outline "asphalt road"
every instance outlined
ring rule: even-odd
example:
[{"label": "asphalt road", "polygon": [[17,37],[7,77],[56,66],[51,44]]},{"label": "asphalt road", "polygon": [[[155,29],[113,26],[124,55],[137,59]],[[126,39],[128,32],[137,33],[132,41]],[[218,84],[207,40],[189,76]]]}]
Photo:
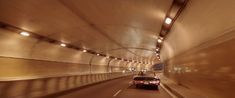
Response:
[{"label": "asphalt road", "polygon": [[138,89],[133,86],[130,82],[132,79],[132,77],[124,77],[126,78],[122,78],[116,79],[102,83],[84,88],[71,92],[67,93],[63,95],[57,96],[54,98],[171,98],[171,97],[165,90],[160,87],[159,90],[149,89]]}]

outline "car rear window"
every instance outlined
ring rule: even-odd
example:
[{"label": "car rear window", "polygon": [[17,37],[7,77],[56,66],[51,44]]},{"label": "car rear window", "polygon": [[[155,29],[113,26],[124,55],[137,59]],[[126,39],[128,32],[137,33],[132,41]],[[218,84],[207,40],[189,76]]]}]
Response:
[{"label": "car rear window", "polygon": [[158,79],[151,77],[135,77],[134,80],[147,80],[151,81],[154,80],[158,80]]}]

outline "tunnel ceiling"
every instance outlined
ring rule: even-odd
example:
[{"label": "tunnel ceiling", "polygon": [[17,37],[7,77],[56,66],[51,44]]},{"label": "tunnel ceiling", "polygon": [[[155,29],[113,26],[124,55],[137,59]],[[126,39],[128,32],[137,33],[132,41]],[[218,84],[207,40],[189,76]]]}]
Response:
[{"label": "tunnel ceiling", "polygon": [[172,3],[172,0],[93,0],[91,3],[90,0],[26,0],[22,1],[18,0],[0,0],[0,11],[1,13],[0,18],[1,22],[7,23],[13,26],[50,38],[81,47],[103,53],[109,55],[122,58],[131,59],[137,59],[144,58],[153,60],[157,60],[155,57],[154,50],[156,47],[157,36],[159,33],[166,14]]}]

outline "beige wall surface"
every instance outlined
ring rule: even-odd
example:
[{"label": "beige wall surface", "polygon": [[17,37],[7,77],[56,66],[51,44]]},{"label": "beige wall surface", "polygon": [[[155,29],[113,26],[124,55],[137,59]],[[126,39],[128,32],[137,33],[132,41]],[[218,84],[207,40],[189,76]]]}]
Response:
[{"label": "beige wall surface", "polygon": [[59,45],[49,43],[42,41],[29,37],[25,37],[13,32],[6,30],[0,29],[0,80],[11,79],[23,79],[45,77],[65,75],[75,75],[95,73],[104,73],[111,72],[108,67],[114,66],[113,68],[115,72],[120,72],[126,68],[118,68],[121,67],[125,67],[123,63],[115,62],[108,66],[108,59],[104,57],[100,57],[95,55],[93,55],[79,51],[63,47]]},{"label": "beige wall surface", "polygon": [[235,4],[234,0],[190,0],[184,10],[175,22],[163,44],[163,48],[161,50],[161,59],[165,64],[165,75],[170,78],[174,80],[179,84],[189,90],[194,91],[209,98],[234,98],[235,96],[234,92],[235,86],[235,59],[235,25],[234,27],[235,19],[235,14],[233,13],[235,8],[234,4]]},{"label": "beige wall surface", "polygon": [[207,98],[234,98],[235,96],[234,92],[235,86],[235,59],[234,61],[235,55],[235,39],[220,43],[218,43],[218,40],[225,39],[227,38],[222,38],[213,41],[209,44],[214,44],[213,46],[207,47],[203,47],[194,49],[179,55],[165,62],[166,66],[165,67],[165,75],[170,78],[174,80],[179,84],[187,88],[192,91],[194,91],[202,95],[207,96]]}]

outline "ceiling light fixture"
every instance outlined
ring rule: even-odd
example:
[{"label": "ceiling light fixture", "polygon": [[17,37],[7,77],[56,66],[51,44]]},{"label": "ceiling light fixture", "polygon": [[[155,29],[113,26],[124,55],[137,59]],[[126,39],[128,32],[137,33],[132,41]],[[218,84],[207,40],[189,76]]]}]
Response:
[{"label": "ceiling light fixture", "polygon": [[100,54],[97,54],[97,56],[100,56]]},{"label": "ceiling light fixture", "polygon": [[172,19],[168,17],[165,19],[165,23],[167,24],[171,24],[172,23]]},{"label": "ceiling light fixture", "polygon": [[162,43],[162,40],[160,39],[157,40],[159,41],[157,42]]},{"label": "ceiling light fixture", "polygon": [[66,44],[62,43],[61,42],[60,46],[65,47],[66,47]]},{"label": "ceiling light fixture", "polygon": [[84,53],[88,51],[86,50],[85,48],[83,51]]},{"label": "ceiling light fixture", "polygon": [[25,31],[19,33],[23,36],[29,36],[31,35],[27,32],[23,32]]}]

